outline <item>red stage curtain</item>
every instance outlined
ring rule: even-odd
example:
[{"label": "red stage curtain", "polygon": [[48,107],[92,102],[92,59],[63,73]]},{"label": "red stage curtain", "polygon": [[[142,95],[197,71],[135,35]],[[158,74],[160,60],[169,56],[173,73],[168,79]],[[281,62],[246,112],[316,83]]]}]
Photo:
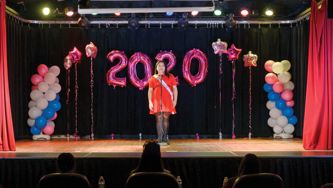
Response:
[{"label": "red stage curtain", "polygon": [[332,138],[333,126],[333,19],[328,19],[327,12],[327,0],[323,0],[322,3],[321,8],[319,8],[316,1],[312,0],[311,7],[310,29],[309,40],[308,69],[306,96],[304,120],[303,139],[303,145],[305,149],[314,149],[323,150],[332,149],[333,137]]},{"label": "red stage curtain", "polygon": [[15,141],[13,129],[13,123],[12,118],[10,98],[8,80],[7,54],[6,35],[6,17],[5,12],[6,0],[0,0],[0,151],[7,151],[11,150],[12,151],[16,149],[15,145]]}]

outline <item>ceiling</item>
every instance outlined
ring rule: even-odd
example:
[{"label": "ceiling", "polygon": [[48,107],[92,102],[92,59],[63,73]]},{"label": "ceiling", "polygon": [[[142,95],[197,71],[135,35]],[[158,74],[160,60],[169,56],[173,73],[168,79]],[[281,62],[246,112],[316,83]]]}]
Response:
[{"label": "ceiling", "polygon": [[[212,0],[196,0],[192,1],[186,0],[174,0],[170,1],[162,0],[154,0],[150,1],[146,0],[133,0],[129,1],[125,0],[121,1],[111,0],[81,0],[78,2],[75,0],[7,0],[7,6],[14,10],[23,18],[31,20],[76,20],[81,16],[76,13],[73,17],[69,18],[64,15],[64,7],[73,6],[77,12],[78,3],[80,7],[101,8],[139,8],[146,7],[144,8],[159,7],[175,7],[212,6]],[[212,12],[202,12],[194,18],[189,14],[186,16],[190,19],[225,19],[227,15],[234,14],[235,20],[294,20],[297,16],[310,7],[310,0],[230,0],[218,1],[214,0],[215,5],[221,5],[223,14],[220,17],[214,16]],[[169,19],[177,19],[185,15],[182,13],[176,13],[171,16],[167,16],[163,13],[148,13],[141,13],[133,15],[139,19],[152,19],[156,18]],[[131,14],[127,13],[117,17],[113,14],[87,15],[86,16],[89,20],[108,19],[127,19],[134,16]],[[43,16],[41,10],[43,6],[48,6],[51,8],[51,12],[50,16]],[[240,15],[240,10],[244,8],[250,10],[250,15],[245,18]],[[264,13],[267,8],[274,9],[274,17],[267,17]]]}]

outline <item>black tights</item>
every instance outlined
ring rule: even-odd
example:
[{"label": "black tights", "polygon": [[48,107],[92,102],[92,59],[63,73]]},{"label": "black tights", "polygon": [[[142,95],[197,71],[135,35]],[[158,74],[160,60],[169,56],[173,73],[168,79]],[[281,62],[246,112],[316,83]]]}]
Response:
[{"label": "black tights", "polygon": [[168,142],[168,137],[169,119],[170,113],[166,112],[161,112],[163,113],[157,113],[155,114],[156,118],[156,125],[158,137],[158,142]]}]

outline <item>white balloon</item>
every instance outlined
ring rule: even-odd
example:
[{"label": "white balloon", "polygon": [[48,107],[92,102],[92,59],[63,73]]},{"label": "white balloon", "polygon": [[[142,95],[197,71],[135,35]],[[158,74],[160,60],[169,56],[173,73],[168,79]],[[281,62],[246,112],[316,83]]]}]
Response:
[{"label": "white balloon", "polygon": [[285,133],[292,134],[293,133],[295,129],[293,125],[292,124],[288,124],[288,125],[284,127],[284,131]]},{"label": "white balloon", "polygon": [[56,98],[56,94],[55,91],[49,89],[45,94],[46,95],[44,95],[47,100],[50,101],[54,100]]},{"label": "white balloon", "polygon": [[42,111],[39,109],[35,107],[31,107],[33,108],[30,108],[29,113],[28,111],[29,116],[31,119],[35,119],[40,116],[42,115]]},{"label": "white balloon", "polygon": [[32,92],[31,90],[30,96],[32,100],[37,101],[41,96],[42,98],[43,94],[40,90],[33,90]]},{"label": "white balloon", "polygon": [[30,126],[28,127],[32,127],[35,123],[35,120],[34,119],[30,119],[30,117],[27,121],[27,124]]},{"label": "white balloon", "polygon": [[271,101],[267,101],[266,106],[269,110],[273,109],[275,106],[275,102]]},{"label": "white balloon", "polygon": [[38,88],[41,92],[45,92],[49,89],[49,85],[45,82],[42,82],[38,84]]},{"label": "white balloon", "polygon": [[279,74],[278,77],[279,81],[283,83],[286,83],[290,81],[291,79],[291,74],[288,72],[283,72]]},{"label": "white balloon", "polygon": [[281,111],[276,108],[272,108],[274,109],[271,109],[269,113],[270,117],[277,119],[277,118],[281,116],[282,112],[281,114]]},{"label": "white balloon", "polygon": [[291,65],[290,61],[286,60],[282,60],[281,63],[283,67],[284,71],[288,71],[291,67]]},{"label": "white balloon", "polygon": [[56,78],[55,83],[59,83],[59,78]]},{"label": "white balloon", "polygon": [[55,127],[55,125],[54,121],[49,121],[48,120],[47,125]]},{"label": "white balloon", "polygon": [[37,108],[41,110],[45,110],[43,109],[47,108],[48,104],[47,98],[46,100],[43,96],[42,98],[38,99],[37,102]]},{"label": "white balloon", "polygon": [[292,81],[288,81],[288,82],[284,84],[284,88],[287,90],[293,90],[294,88],[294,83]]},{"label": "white balloon", "polygon": [[283,70],[283,66],[280,62],[276,62],[272,65],[272,69],[274,73],[278,74],[282,73],[284,69]]},{"label": "white balloon", "polygon": [[277,120],[277,124],[281,127],[283,128],[284,127],[288,124],[288,120],[287,117],[283,116],[280,116]]},{"label": "white balloon", "polygon": [[51,84],[55,83],[56,79],[56,77],[54,73],[50,72],[49,72],[45,75],[44,80],[45,82],[51,85]]},{"label": "white balloon", "polygon": [[55,83],[51,85],[50,84],[50,89],[56,92],[57,93],[59,93],[61,91],[61,87],[60,84],[56,83]]},{"label": "white balloon", "polygon": [[268,126],[271,127],[275,127],[273,126],[277,125],[276,119],[272,118],[269,118],[267,121]]},{"label": "white balloon", "polygon": [[279,134],[283,131],[283,127],[282,129],[281,127],[277,125],[273,127],[273,129],[274,133]]},{"label": "white balloon", "polygon": [[35,101],[31,100],[28,104],[28,106],[29,108],[36,107],[37,103]]},{"label": "white balloon", "polygon": [[60,68],[57,66],[52,66],[49,68],[49,72],[53,73],[56,77],[57,76],[60,74]]}]

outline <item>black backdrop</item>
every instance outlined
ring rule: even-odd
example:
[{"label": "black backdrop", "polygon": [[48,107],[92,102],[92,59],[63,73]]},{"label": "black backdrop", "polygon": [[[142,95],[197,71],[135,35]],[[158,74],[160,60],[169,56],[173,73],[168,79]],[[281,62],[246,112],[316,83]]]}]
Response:
[{"label": "black backdrop", "polygon": [[[62,86],[61,99],[63,107],[57,117],[55,134],[66,134],[65,85],[65,70],[63,66],[63,59],[70,50],[75,46],[84,54],[84,47],[91,41],[95,43],[98,48],[98,55],[94,62],[95,84],[94,90],[95,96],[95,136],[109,136],[112,132],[118,135],[136,135],[141,132],[145,135],[155,134],[154,117],[148,114],[147,95],[147,88],[141,91],[133,86],[129,81],[127,74],[127,68],[118,75],[127,77],[127,87],[123,88],[108,86],[106,82],[106,73],[111,66],[106,57],[107,53],[114,49],[126,51],[128,58],[135,52],[140,51],[147,54],[152,60],[160,50],[173,50],[177,58],[177,63],[172,73],[180,78],[179,99],[177,107],[177,114],[171,118],[170,135],[194,135],[197,131],[202,135],[209,135],[217,137],[220,126],[218,122],[218,56],[213,53],[211,43],[218,38],[227,42],[229,46],[233,43],[242,50],[241,57],[251,49],[259,58],[257,68],[253,68],[253,137],[265,137],[272,136],[272,129],[267,126],[268,111],[265,106],[268,98],[262,88],[265,74],[264,62],[269,59],[278,60],[288,59],[292,62],[291,75],[296,87],[294,92],[295,104],[295,112],[300,122],[296,125],[295,136],[302,137],[302,130],[307,68],[308,22],[302,22],[292,25],[274,25],[243,27],[242,25],[232,30],[221,28],[204,27],[180,29],[167,26],[161,28],[140,28],[136,30],[125,28],[79,28],[43,25],[29,25],[23,24],[11,17],[7,17],[9,75],[12,107],[15,133],[16,138],[25,138],[30,136],[29,128],[26,124],[29,98],[31,87],[30,78],[36,71],[37,66],[42,63],[49,65],[59,65],[62,71],[59,78]],[[241,58],[236,63],[236,89],[237,93],[236,106],[236,136],[245,137],[248,133],[248,68],[244,68]],[[89,59],[83,56],[82,61],[78,66],[79,97],[78,116],[79,134],[82,136],[90,134],[90,112]],[[182,61],[185,53],[194,48],[199,48],[207,55],[209,63],[208,75],[205,81],[195,87],[191,87],[182,77]],[[231,64],[224,56],[223,61],[222,112],[222,131],[225,137],[230,137],[232,124],[231,107],[232,82],[231,73]],[[71,134],[74,130],[74,101],[72,96],[71,101]],[[141,77],[143,68],[139,65],[137,69]],[[192,69],[196,69],[198,64],[194,63]],[[74,96],[73,86],[70,94]],[[74,70],[72,69],[72,82]]]}]

